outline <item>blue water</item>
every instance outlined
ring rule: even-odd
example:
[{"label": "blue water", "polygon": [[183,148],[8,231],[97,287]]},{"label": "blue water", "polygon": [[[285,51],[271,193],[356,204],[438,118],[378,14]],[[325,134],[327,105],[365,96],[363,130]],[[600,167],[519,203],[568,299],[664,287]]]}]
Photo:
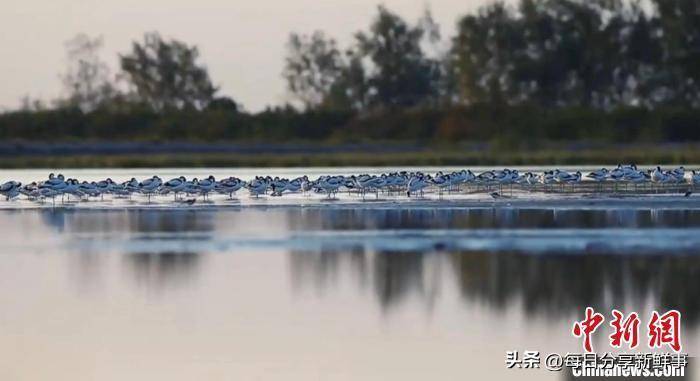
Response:
[{"label": "blue water", "polygon": [[[265,379],[409,379],[561,379],[560,375],[541,371],[511,373],[502,366],[506,349],[579,352],[581,343],[570,335],[571,324],[588,305],[606,314],[613,308],[639,312],[644,318],[651,310],[675,308],[683,312],[684,350],[696,356],[700,305],[700,209],[693,200],[670,199],[648,202],[643,200],[547,201],[513,203],[428,201],[417,202],[268,204],[261,202],[199,207],[114,207],[0,208],[0,228],[3,233],[0,257],[0,379],[114,380]],[[609,349],[605,332],[594,341],[597,348]]]}]

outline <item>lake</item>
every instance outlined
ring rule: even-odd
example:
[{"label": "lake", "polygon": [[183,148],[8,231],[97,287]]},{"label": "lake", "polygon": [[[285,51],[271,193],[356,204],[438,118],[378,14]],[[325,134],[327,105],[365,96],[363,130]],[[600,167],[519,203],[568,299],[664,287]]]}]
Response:
[{"label": "lake", "polygon": [[[555,202],[489,202],[481,200],[423,200],[401,203],[391,198],[378,202],[274,202],[263,197],[255,202],[242,193],[239,201],[198,207],[133,205],[129,207],[110,206],[110,202],[38,208],[23,202],[16,204],[0,201],[0,228],[4,232],[0,255],[0,370],[1,380],[145,380],[240,379],[285,380],[566,379],[561,373],[544,370],[507,370],[505,365],[505,351],[581,352],[581,341],[570,334],[573,321],[582,319],[585,306],[591,306],[608,317],[612,308],[639,312],[643,326],[652,310],[678,309],[683,315],[683,350],[694,357],[700,345],[697,329],[700,310],[700,202],[694,199],[598,200]],[[90,180],[110,176],[117,181],[159,173],[164,178],[184,171],[172,170],[76,170],[63,173]],[[325,169],[189,170],[185,176],[273,174],[287,175],[324,173]],[[0,172],[0,179],[37,180],[46,177],[47,170]],[[599,351],[610,351],[607,332],[600,331],[593,343]],[[338,169],[336,173],[352,173],[363,169]]]}]

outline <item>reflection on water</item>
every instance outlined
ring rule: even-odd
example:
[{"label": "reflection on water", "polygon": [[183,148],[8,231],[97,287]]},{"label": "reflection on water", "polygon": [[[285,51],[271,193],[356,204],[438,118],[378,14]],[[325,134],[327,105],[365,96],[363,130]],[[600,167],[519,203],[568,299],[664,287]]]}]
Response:
[{"label": "reflection on water", "polygon": [[106,234],[117,232],[150,233],[155,232],[208,232],[214,230],[212,215],[215,211],[201,210],[174,209],[166,211],[150,210],[91,210],[87,211],[77,210],[59,210],[27,211],[16,211],[7,213],[20,214],[26,219],[33,219],[34,214],[40,215],[43,223],[59,232],[63,232],[69,223],[70,233]]},{"label": "reflection on water", "polygon": [[627,228],[643,228],[700,227],[700,210],[658,209],[563,210],[551,209],[480,208],[470,209],[444,208],[427,208],[341,209],[328,209],[321,208],[309,210],[295,209],[290,210],[286,213],[290,223],[290,228],[294,230],[320,229],[327,230],[352,230],[429,229],[476,229],[499,228],[604,228],[608,227]]},{"label": "reflection on water", "polygon": [[[532,228],[543,229],[638,228],[642,229],[659,228],[683,228],[700,227],[700,210],[666,209],[612,209],[608,210],[592,209],[566,209],[479,208],[469,209],[447,208],[403,208],[358,209],[350,208],[276,208],[222,209],[183,209],[161,210],[138,209],[130,210],[3,210],[0,219],[9,220],[15,218],[31,219],[39,214],[42,223],[62,233],[68,220],[73,232],[88,233],[133,232],[141,233],[156,232],[196,232],[223,231],[234,232],[242,227],[252,231],[265,231],[280,225],[287,231],[327,230],[332,231],[355,230],[368,230],[483,229]],[[230,227],[218,223],[223,218],[231,222]]]},{"label": "reflection on water", "polygon": [[182,287],[186,286],[193,276],[197,275],[197,270],[201,259],[199,254],[193,253],[161,252],[163,253],[133,253],[125,255],[125,260],[130,267],[136,282],[149,288],[166,289],[170,289],[174,287]]},{"label": "reflection on water", "polygon": [[437,263],[448,266],[454,274],[461,297],[470,304],[474,302],[483,303],[496,311],[518,304],[527,315],[551,319],[570,317],[588,305],[604,311],[616,308],[643,306],[649,299],[655,309],[680,309],[689,328],[697,326],[700,310],[700,256],[574,255],[555,255],[533,256],[514,253],[470,252],[427,253],[423,252],[397,252],[387,251],[364,253],[360,247],[350,252],[327,250],[318,252],[290,252],[292,277],[296,286],[312,286],[324,291],[341,274],[352,272],[359,288],[371,287],[384,311],[410,296],[427,299],[434,297],[429,279],[438,279],[432,272]]},{"label": "reflection on water", "polygon": [[[574,250],[559,253],[535,254],[519,246],[495,245],[483,250],[462,250],[451,247],[448,241],[484,230],[501,232],[491,239],[511,242],[508,237],[524,229],[597,236],[605,242],[619,239],[605,231],[624,232],[664,239],[660,231],[682,240],[698,234],[700,211],[672,209],[607,210],[420,207],[396,208],[314,207],[141,210],[0,210],[0,226],[5,234],[0,262],[0,304],[5,306],[0,318],[0,370],[0,379],[14,379],[24,371],[20,359],[48,363],[47,372],[60,373],[64,363],[83,371],[86,379],[193,379],[208,374],[203,370],[218,369],[222,375],[269,379],[335,379],[340,373],[350,379],[426,379],[438,369],[448,378],[457,378],[478,366],[500,377],[505,349],[576,350],[580,345],[568,332],[571,320],[589,305],[604,312],[614,308],[643,311],[676,308],[683,312],[685,329],[690,336],[700,320],[700,251],[637,253],[632,244],[614,252],[592,255]],[[441,238],[434,245],[410,247],[403,236],[393,236],[391,232],[407,230]],[[304,232],[323,233],[324,242],[302,247],[290,238]],[[372,238],[386,232],[389,245],[376,245]],[[75,357],[61,345],[65,337],[72,338]],[[691,355],[696,347],[693,335],[685,340]],[[45,348],[37,354],[14,349],[18,348]],[[134,360],[162,352],[148,363]],[[155,377],[134,376],[132,368]],[[87,351],[93,356],[87,363],[80,357]],[[235,242],[247,240],[249,246],[237,246]],[[36,380],[52,374],[34,373]],[[129,367],[113,361],[122,357]]]},{"label": "reflection on water", "polygon": [[[321,295],[334,285],[341,274],[349,274],[358,289],[371,289],[382,310],[387,311],[410,295],[422,298],[435,298],[441,282],[445,282],[435,270],[436,266],[450,268],[463,298],[484,303],[494,310],[517,304],[530,316],[569,316],[588,304],[606,310],[616,306],[640,305],[650,298],[655,308],[680,308],[689,323],[695,324],[700,314],[700,255],[638,255],[633,251],[620,255],[585,255],[565,254],[530,255],[526,252],[461,251],[447,250],[438,243],[429,250],[377,250],[367,246],[361,235],[357,242],[340,248],[330,245],[311,250],[289,249],[290,273],[293,288],[313,287]],[[653,232],[655,228],[685,228],[700,227],[700,211],[667,209],[631,210],[572,210],[491,208],[469,209],[446,208],[364,209],[342,208],[288,208],[226,210],[205,209],[141,210],[54,210],[8,211],[0,213],[0,225],[24,231],[39,221],[53,231],[58,241],[70,246],[87,241],[90,248],[120,251],[129,246],[122,242],[140,243],[154,241],[158,245],[165,245],[170,239],[177,242],[167,251],[125,251],[124,260],[137,283],[165,289],[184,284],[198,274],[202,255],[189,249],[188,243],[203,241],[214,250],[222,240],[246,233],[310,231],[372,231],[403,230],[510,229],[526,228],[557,229],[626,228]],[[97,271],[103,265],[98,256],[83,249],[79,263],[82,272]]]}]

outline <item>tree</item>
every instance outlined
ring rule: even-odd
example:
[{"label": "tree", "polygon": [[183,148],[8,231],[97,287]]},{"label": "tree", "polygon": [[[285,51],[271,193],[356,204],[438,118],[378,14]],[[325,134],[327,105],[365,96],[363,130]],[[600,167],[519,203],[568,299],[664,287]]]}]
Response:
[{"label": "tree", "polygon": [[207,109],[212,110],[216,110],[227,111],[237,113],[241,111],[241,106],[229,97],[224,96],[215,98],[208,104]]},{"label": "tree", "polygon": [[[623,60],[619,37],[623,35],[625,23],[616,16],[620,14],[621,2],[617,0],[582,1],[578,0],[522,0],[521,5],[521,17],[515,21],[524,32],[524,38],[513,64],[515,68],[513,80],[517,88],[524,89],[530,84],[535,85],[524,95],[545,106],[579,105],[597,107],[605,107],[609,102],[611,88],[617,66]],[[611,15],[607,22],[604,18],[604,13]]]},{"label": "tree", "polygon": [[511,78],[514,69],[513,65],[514,57],[522,45],[522,36],[514,20],[513,10],[501,2],[496,2],[490,5],[480,8],[476,15],[467,15],[458,21],[457,34],[453,39],[451,57],[454,76],[458,82],[460,98],[463,102],[481,102],[502,103],[513,99],[513,93],[517,91],[513,86]]},{"label": "tree", "polygon": [[156,31],[145,34],[143,43],[133,42],[131,53],[120,56],[121,68],[128,83],[133,87],[137,99],[148,104],[156,111],[171,108],[179,109],[186,108],[202,109],[210,103],[218,89],[212,84],[206,67],[197,63],[199,56],[198,48],[176,40],[165,41]]},{"label": "tree", "polygon": [[334,39],[326,37],[322,31],[316,31],[309,36],[292,33],[287,44],[287,55],[283,75],[287,82],[289,91],[308,109],[320,106],[328,97],[334,84],[338,81],[341,74],[343,64],[341,54]]},{"label": "tree", "polygon": [[419,23],[415,26],[409,25],[400,17],[383,6],[379,6],[377,16],[371,25],[369,33],[361,32],[356,34],[358,52],[361,56],[369,58],[372,64],[368,79],[370,91],[370,101],[373,105],[386,106],[412,106],[432,99],[437,93],[437,82],[440,72],[440,68],[438,63],[427,58],[420,44],[426,31],[423,24]]},{"label": "tree", "polygon": [[351,49],[345,53],[345,58],[339,74],[329,91],[328,95],[324,101],[323,106],[330,109],[351,110],[361,111],[366,109],[369,105],[370,86],[368,80],[367,73],[362,61],[362,57],[355,51]]},{"label": "tree", "polygon": [[700,68],[698,64],[700,60],[700,3],[696,0],[676,0],[672,1],[660,0],[653,0],[662,39],[663,48],[662,63],[665,69],[665,78],[662,82],[666,97],[665,101],[669,101],[696,106],[700,106]]},{"label": "tree", "polygon": [[652,107],[664,99],[663,89],[666,76],[665,72],[670,68],[661,64],[664,55],[659,24],[653,15],[648,15],[639,2],[635,0],[625,7],[621,7],[610,19],[608,28],[610,38],[617,38],[616,47],[617,53],[607,56],[608,61],[614,59],[613,84],[611,90],[611,100],[614,104],[637,105]]},{"label": "tree", "polygon": [[466,102],[514,103],[533,102],[545,107],[576,106],[607,108],[622,104],[638,104],[655,92],[651,87],[658,82],[659,74],[671,67],[658,67],[657,62],[662,53],[656,29],[638,1],[608,0],[521,0],[515,9],[500,1],[481,8],[476,15],[468,15],[459,20],[457,36],[453,39],[452,56],[453,75],[457,80],[462,100]]},{"label": "tree", "polygon": [[103,44],[102,37],[92,38],[85,34],[79,34],[65,44],[68,62],[68,69],[62,76],[62,80],[65,90],[68,94],[66,98],[58,101],[59,106],[71,106],[80,108],[84,112],[92,111],[114,95],[116,91],[109,79],[109,66],[98,56]]}]

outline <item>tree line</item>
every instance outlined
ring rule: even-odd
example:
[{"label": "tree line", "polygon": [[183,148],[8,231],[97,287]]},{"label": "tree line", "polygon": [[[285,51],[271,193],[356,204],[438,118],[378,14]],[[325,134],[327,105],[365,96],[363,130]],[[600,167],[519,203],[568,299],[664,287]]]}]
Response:
[{"label": "tree line", "polygon": [[285,74],[291,92],[308,108],[349,108],[362,110],[423,105],[466,105],[478,103],[513,105],[529,103],[548,108],[577,106],[605,109],[623,106],[655,107],[673,105],[697,108],[700,100],[700,4],[697,0],[521,0],[515,7],[502,2],[494,2],[458,20],[456,33],[446,44],[440,44],[439,28],[428,13],[412,25],[381,5],[368,31],[357,32],[353,43],[344,49],[320,30],[308,35],[292,34],[289,40]]},{"label": "tree line", "polygon": [[21,110],[0,113],[0,139],[254,140],[259,141],[319,140],[333,142],[364,140],[417,140],[430,142],[489,141],[505,144],[535,146],[542,140],[586,140],[610,142],[700,140],[700,33],[700,3],[696,0],[521,0],[515,5],[495,1],[459,18],[454,36],[445,37],[428,11],[413,23],[381,5],[366,30],[358,31],[346,47],[321,31],[290,34],[282,75],[289,89],[290,103],[255,113],[245,112],[233,98],[222,95],[200,60],[197,47],[153,32],[134,42],[130,51],[119,55],[119,72],[113,76],[99,55],[103,40],[80,34],[65,45],[69,64],[62,76],[66,94],[49,107],[27,100]]}]

